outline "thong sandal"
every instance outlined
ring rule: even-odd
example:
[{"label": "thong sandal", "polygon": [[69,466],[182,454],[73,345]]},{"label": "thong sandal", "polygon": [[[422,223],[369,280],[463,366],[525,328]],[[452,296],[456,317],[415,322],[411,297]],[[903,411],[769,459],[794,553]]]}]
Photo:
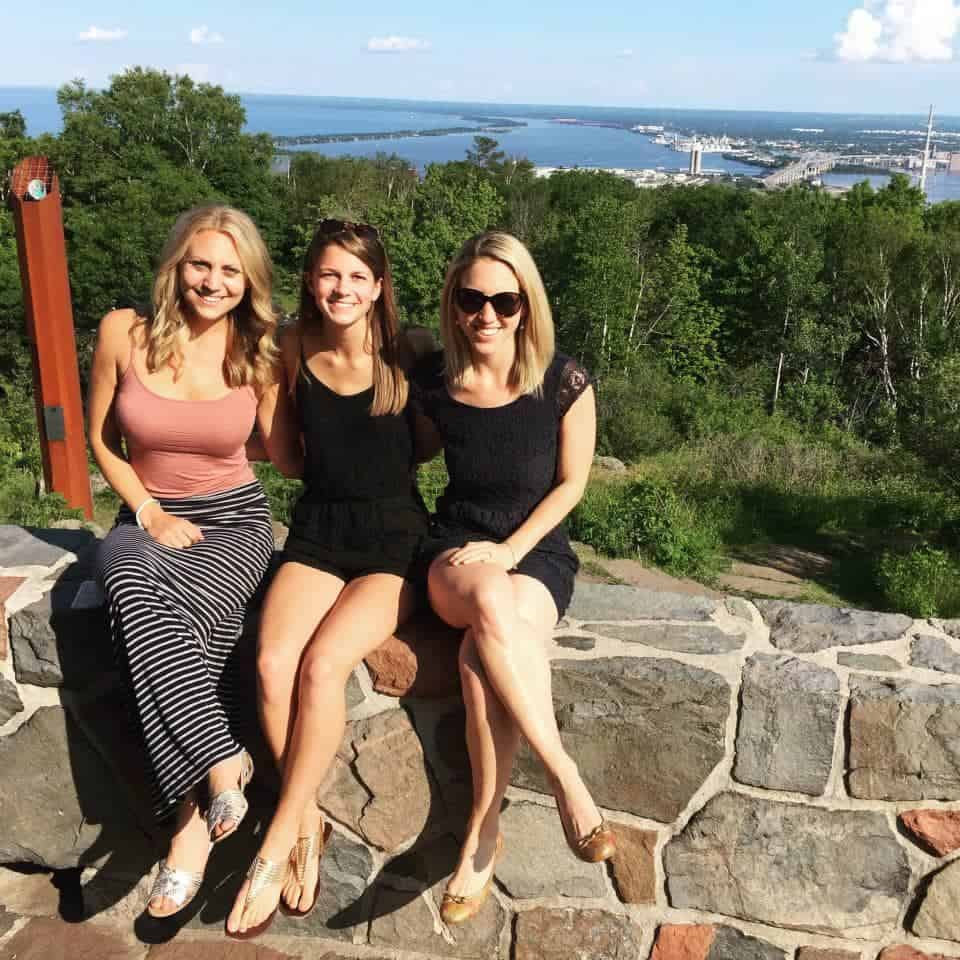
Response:
[{"label": "thong sandal", "polygon": [[282,887],[290,867],[290,861],[277,862],[264,859],[257,855],[246,874],[249,882],[241,913],[241,919],[248,908],[267,887],[274,884],[279,884],[278,903],[264,920],[258,924],[243,931],[231,931],[227,928],[225,920],[224,928],[227,938],[244,941],[253,939],[266,932],[274,920],[282,895]]},{"label": "thong sandal", "polygon": [[[236,832],[247,812],[249,806],[244,792],[254,773],[253,757],[244,749],[241,754],[241,769],[236,788],[229,788],[218,793],[211,798],[206,814],[206,827],[211,840],[215,845]],[[232,820],[234,825],[228,830],[222,832],[218,835],[214,834],[215,829],[226,820]]]},{"label": "thong sandal", "polygon": [[281,898],[280,910],[286,916],[296,919],[304,919],[312,913],[318,902],[321,888],[319,872],[319,865],[332,832],[332,824],[323,822],[315,834],[298,838],[290,857],[290,863],[302,891],[307,868],[311,860],[317,860],[318,874],[314,897],[309,907],[304,910],[288,906]]}]

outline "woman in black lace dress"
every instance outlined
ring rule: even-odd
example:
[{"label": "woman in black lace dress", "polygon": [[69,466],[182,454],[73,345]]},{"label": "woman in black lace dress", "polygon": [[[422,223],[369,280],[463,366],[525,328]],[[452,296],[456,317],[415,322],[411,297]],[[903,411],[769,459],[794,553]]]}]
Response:
[{"label": "woman in black lace dress", "polygon": [[574,854],[593,863],[613,855],[615,841],[561,742],[553,710],[546,643],[570,599],[578,563],[561,523],[583,494],[593,456],[595,439],[595,397],[586,371],[572,359],[554,353],[554,328],[542,281],[526,247],[508,234],[487,232],[467,242],[448,271],[441,302],[441,330],[445,351],[420,364],[413,401],[433,426],[444,449],[450,481],[437,506],[428,589],[433,607],[449,625],[465,628],[460,659],[474,791],[473,806],[459,862],[445,894],[441,912],[448,923],[461,922],[476,914],[489,890],[500,845],[499,812],[521,733],[540,759],[553,786],[565,835]]}]

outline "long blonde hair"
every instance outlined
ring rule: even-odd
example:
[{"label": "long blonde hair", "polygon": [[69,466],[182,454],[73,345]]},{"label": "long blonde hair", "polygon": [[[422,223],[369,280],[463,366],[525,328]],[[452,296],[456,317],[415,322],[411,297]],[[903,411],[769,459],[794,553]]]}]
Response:
[{"label": "long blonde hair", "polygon": [[273,270],[270,256],[254,223],[248,215],[232,207],[212,204],[194,207],[180,215],[174,225],[161,253],[152,291],[152,310],[144,320],[147,370],[153,372],[170,363],[177,367],[181,361],[177,335],[186,322],[180,303],[179,269],[194,235],[205,230],[212,230],[228,235],[235,245],[246,280],[246,287],[242,300],[232,313],[223,366],[223,375],[227,385],[234,388],[248,384],[262,386],[273,381],[278,353],[275,341],[277,319],[271,299]]},{"label": "long blonde hair", "polygon": [[448,382],[457,386],[462,385],[465,373],[472,365],[469,341],[458,325],[454,296],[462,275],[476,260],[485,258],[501,262],[513,272],[524,297],[524,306],[516,336],[516,351],[509,382],[523,394],[540,392],[545,373],[554,355],[555,337],[551,310],[540,274],[527,248],[511,234],[490,231],[479,234],[466,241],[448,268],[441,298],[440,313],[440,327],[445,359],[445,371]]},{"label": "long blonde hair", "polygon": [[381,294],[372,306],[368,319],[366,347],[372,355],[374,394],[370,412],[375,416],[401,413],[406,406],[408,395],[408,382],[405,371],[409,358],[404,339],[400,337],[398,318],[389,260],[375,229],[363,224],[326,219],[317,229],[304,255],[297,326],[300,342],[306,329],[324,322],[308,281],[325,247],[335,245],[362,261],[381,284]]}]

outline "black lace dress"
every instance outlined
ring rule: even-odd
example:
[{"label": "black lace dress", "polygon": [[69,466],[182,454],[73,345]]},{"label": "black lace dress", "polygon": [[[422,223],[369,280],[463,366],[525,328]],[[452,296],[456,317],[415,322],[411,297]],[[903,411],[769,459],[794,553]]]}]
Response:
[{"label": "black lace dress", "polygon": [[[518,528],[556,484],[560,421],[591,381],[587,371],[573,359],[557,353],[545,373],[541,397],[528,394],[500,407],[480,408],[453,399],[446,387],[442,353],[435,353],[420,361],[412,379],[411,402],[434,423],[443,442],[449,482],[437,505],[425,551],[427,561],[444,550],[478,540],[502,541]],[[550,531],[520,562],[515,571],[541,581],[551,593],[560,617],[570,603],[578,562],[562,524]]]},{"label": "black lace dress", "polygon": [[422,572],[419,559],[423,541],[428,531],[428,514],[415,484],[415,464],[412,411],[409,406],[401,414],[372,416],[373,386],[355,395],[340,395],[317,378],[301,358],[296,388],[297,412],[305,445],[304,492],[293,511],[292,524],[281,560],[298,562],[349,580],[372,573],[389,573],[415,580]]}]

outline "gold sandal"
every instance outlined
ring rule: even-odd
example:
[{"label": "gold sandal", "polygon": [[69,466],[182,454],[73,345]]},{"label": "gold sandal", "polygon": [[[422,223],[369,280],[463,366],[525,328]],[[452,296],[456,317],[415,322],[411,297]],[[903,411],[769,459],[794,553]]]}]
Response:
[{"label": "gold sandal", "polygon": [[[241,754],[241,768],[237,787],[224,790],[212,797],[206,813],[206,827],[211,840],[215,845],[235,833],[247,813],[249,805],[244,792],[254,773],[253,757],[244,749]],[[232,820],[234,824],[230,829],[217,835],[214,834],[216,827],[227,820]]]},{"label": "gold sandal", "polygon": [[315,859],[318,867],[318,874],[315,892],[312,902],[308,908],[304,910],[288,906],[281,898],[280,909],[285,916],[297,919],[303,919],[309,916],[315,908],[319,899],[320,887],[319,865],[332,832],[332,824],[322,822],[315,835],[299,837],[291,853],[290,863],[298,883],[302,891],[307,868],[311,860]]},{"label": "gold sandal", "polygon": [[236,940],[251,940],[263,934],[273,922],[282,896],[282,888],[290,867],[289,860],[281,863],[264,859],[257,855],[246,874],[249,882],[241,913],[241,920],[249,907],[266,888],[274,884],[279,884],[278,904],[262,922],[243,931],[230,931],[225,922],[224,928],[227,937]]},{"label": "gold sandal", "polygon": [[455,895],[445,890],[441,901],[440,914],[444,922],[449,925],[462,923],[472,918],[479,912],[491,890],[493,883],[496,865],[502,853],[503,847],[503,834],[498,834],[488,878],[479,891],[470,895]]}]

